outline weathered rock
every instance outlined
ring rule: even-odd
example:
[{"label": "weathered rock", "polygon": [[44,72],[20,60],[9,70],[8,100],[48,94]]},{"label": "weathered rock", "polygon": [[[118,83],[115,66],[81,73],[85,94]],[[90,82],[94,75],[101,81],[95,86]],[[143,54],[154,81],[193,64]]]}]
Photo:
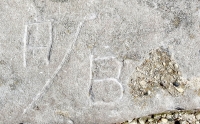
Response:
[{"label": "weathered rock", "polygon": [[163,0],[158,1],[138,0],[108,0],[104,1],[98,0],[14,0],[16,1],[1,0],[0,3],[0,101],[0,123],[72,123],[77,124],[84,123],[89,124],[98,123],[102,124],[113,123],[118,123],[135,118],[179,108],[183,108],[188,110],[200,108],[200,45],[199,41],[200,33],[199,19],[200,19],[199,0],[190,1],[186,0],[179,1]]}]

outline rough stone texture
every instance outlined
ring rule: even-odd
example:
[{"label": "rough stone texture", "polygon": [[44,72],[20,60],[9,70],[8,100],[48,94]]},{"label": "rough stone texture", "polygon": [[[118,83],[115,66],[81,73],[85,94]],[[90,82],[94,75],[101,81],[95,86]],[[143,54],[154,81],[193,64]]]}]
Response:
[{"label": "rough stone texture", "polygon": [[144,63],[140,66],[142,67],[137,67],[132,78],[130,80],[130,84],[131,90],[132,88],[131,94],[136,97],[140,97],[150,95],[156,95],[151,93],[158,91],[156,90],[158,89],[162,89],[166,90],[173,96],[177,96],[184,91],[183,87],[184,89],[185,84],[180,78],[181,75],[179,70],[178,69],[178,65],[171,60],[169,55],[167,55],[167,52],[158,49],[153,52],[150,53],[150,58],[144,61]]},{"label": "rough stone texture", "polygon": [[[200,107],[200,39],[200,2],[197,0],[150,0],[81,0],[0,0],[0,7],[0,96],[0,123],[65,123],[74,124],[85,123],[89,124],[98,123],[102,124],[123,122],[131,119],[178,108],[191,109],[199,109]],[[160,64],[164,61],[169,61],[157,68],[156,61]],[[144,76],[138,69],[145,71]],[[155,55],[155,61],[151,56],[151,54]],[[146,90],[146,86],[150,89],[150,93]],[[158,50],[159,55],[154,52]],[[152,70],[152,74],[148,71]]]},{"label": "rough stone texture", "polygon": [[192,110],[188,111],[184,110],[177,110],[175,111],[170,111],[163,113],[155,114],[142,117],[133,119],[134,120],[129,120],[122,123],[120,124],[200,124],[199,116],[200,112],[199,110]]}]

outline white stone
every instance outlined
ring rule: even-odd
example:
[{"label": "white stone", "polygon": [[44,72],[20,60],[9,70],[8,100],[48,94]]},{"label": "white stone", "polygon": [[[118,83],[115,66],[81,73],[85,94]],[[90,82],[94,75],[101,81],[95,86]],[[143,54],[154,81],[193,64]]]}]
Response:
[{"label": "white stone", "polygon": [[143,80],[139,82],[142,87],[145,88],[147,87],[147,82]]},{"label": "white stone", "polygon": [[199,120],[200,120],[200,114],[199,112],[196,116],[196,119]]},{"label": "white stone", "polygon": [[161,120],[162,123],[167,123],[169,121],[167,119],[163,118]]},{"label": "white stone", "polygon": [[184,89],[180,87],[175,87],[177,91],[180,91],[178,92],[183,93],[184,91]]},{"label": "white stone", "polygon": [[145,124],[146,119],[142,118],[139,119],[139,124]]},{"label": "white stone", "polygon": [[136,120],[133,120],[133,121],[128,124],[138,124]]}]

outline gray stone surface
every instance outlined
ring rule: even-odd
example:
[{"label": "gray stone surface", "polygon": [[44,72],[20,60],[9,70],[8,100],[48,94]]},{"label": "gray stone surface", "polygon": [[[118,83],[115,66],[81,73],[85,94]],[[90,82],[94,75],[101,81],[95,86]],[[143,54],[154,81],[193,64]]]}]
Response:
[{"label": "gray stone surface", "polygon": [[2,0],[0,3],[0,101],[0,123],[59,123],[74,124],[85,123],[89,124],[98,123],[102,124],[123,122],[130,119],[177,108],[192,109],[200,109],[200,39],[200,4],[198,0],[154,0],[150,1],[144,0],[49,0]]}]

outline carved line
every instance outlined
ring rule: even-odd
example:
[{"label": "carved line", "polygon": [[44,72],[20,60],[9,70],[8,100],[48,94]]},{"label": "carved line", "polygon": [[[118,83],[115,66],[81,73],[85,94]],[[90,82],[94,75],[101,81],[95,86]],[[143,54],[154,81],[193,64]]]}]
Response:
[{"label": "carved line", "polygon": [[[117,58],[113,56],[102,57],[98,57],[94,59],[93,57],[94,57],[91,53],[90,58],[90,85],[91,83],[89,90],[89,94],[91,99],[94,103],[92,104],[106,104],[111,105],[109,104],[114,104],[114,102],[116,102],[122,99],[123,95],[123,88],[122,84],[117,80],[120,78],[121,72],[123,66],[122,65],[124,64],[120,63],[120,67],[118,72],[118,76],[116,78],[112,78],[98,79],[93,79],[92,69],[93,65],[93,61],[100,60],[104,60],[113,59]],[[100,82],[107,81],[105,80],[110,81],[110,80],[115,81],[119,85],[121,90],[121,94],[119,98],[113,102],[104,102],[100,101],[94,102],[94,96],[92,90],[93,82]]]},{"label": "carved line", "polygon": [[27,50],[26,46],[27,48],[26,44],[27,36],[28,25],[25,25],[25,29],[24,36],[23,40],[24,44],[23,57],[24,62],[23,60],[23,66],[26,67],[26,54]]},{"label": "carved line", "polygon": [[[101,60],[106,60],[113,59],[117,58],[113,56],[102,57],[98,57],[94,59],[93,58],[93,54],[92,56],[91,54],[92,58],[91,57],[92,60],[90,60],[90,68],[92,68],[91,65],[92,67],[92,62],[94,61]],[[116,78],[119,79],[121,74],[121,69],[122,71],[123,64],[117,60],[117,62],[119,66],[118,73]],[[93,79],[92,77],[91,79]]]},{"label": "carved line", "polygon": [[[75,39],[74,39],[72,44],[70,48],[70,51],[65,53],[64,57],[61,62],[60,64],[54,73],[51,77],[46,83],[43,87],[41,91],[38,93],[37,94],[30,104],[29,104],[27,108],[25,109],[24,110],[23,114],[27,114],[26,113],[30,108],[34,107],[35,104],[43,95],[44,94],[46,93],[52,84],[53,82],[53,80],[56,76],[66,61],[68,62],[71,54],[75,46],[78,36],[80,32],[80,28],[81,29],[84,22],[83,20],[82,22],[80,22],[77,28],[76,34],[75,35]],[[68,50],[67,48],[66,51]]]},{"label": "carved line", "polygon": [[121,67],[119,67],[117,79],[119,80],[121,75],[121,72],[123,67],[123,63],[121,62],[119,62],[119,66]]},{"label": "carved line", "polygon": [[93,76],[92,72],[93,62],[93,57],[95,56],[91,55],[90,56],[90,80],[94,79],[93,78],[92,76]]},{"label": "carved line", "polygon": [[37,94],[30,104],[25,108],[22,115],[26,114],[29,109],[33,107],[34,107],[35,104],[43,95],[44,94],[47,92],[53,82],[53,80],[61,69],[63,67],[64,63],[69,61],[70,57],[70,56],[76,45],[77,39],[80,33],[80,31],[82,27],[82,26],[85,22],[86,21],[92,20],[96,18],[96,14],[91,14],[93,15],[88,18],[83,18],[85,19],[81,22],[79,24],[77,28],[77,30],[75,34],[75,37],[70,48],[70,50],[71,51],[67,52],[68,49],[66,49],[66,52],[63,59],[62,60],[60,64],[57,68],[53,75],[52,75],[50,79],[47,80],[47,81],[40,92],[38,93]]},{"label": "carved line", "polygon": [[[36,49],[40,49],[47,48],[47,46],[43,46],[33,47],[29,46],[27,47],[27,40],[28,26],[40,24],[44,24],[47,23],[49,27],[49,37],[50,35],[49,41],[49,46],[48,44],[49,48],[48,52],[49,50],[46,61],[47,65],[49,64],[51,52],[52,48],[53,40],[52,34],[53,36],[52,32],[53,28],[52,27],[52,23],[49,21],[45,22],[39,22],[33,23],[26,25],[25,25],[24,40],[23,38],[24,46],[23,57],[24,61],[23,64],[25,68],[27,66],[26,59],[27,48],[29,49],[34,49],[32,50]],[[37,25],[37,29],[38,31],[38,27]]]},{"label": "carved line", "polygon": [[94,61],[98,60],[102,60],[115,59],[117,57],[112,56],[109,56],[105,57],[98,57],[92,60],[94,60]]},{"label": "carved line", "polygon": [[31,26],[32,25],[40,24],[49,23],[51,24],[51,21],[45,21],[43,22],[37,22],[26,24]]},{"label": "carved line", "polygon": [[48,49],[49,53],[48,51],[47,61],[48,63],[47,64],[51,63],[50,62],[50,61],[52,50],[53,45],[52,47],[53,43],[53,36],[52,31],[53,33],[52,29],[53,31],[52,23],[50,21],[49,28],[49,33],[50,37],[49,41],[50,39],[49,44],[49,51]]},{"label": "carved line", "polygon": [[117,83],[120,87],[120,89],[121,93],[119,94],[121,94],[119,98],[116,100],[112,102],[106,102],[98,101],[94,103],[99,104],[99,103],[102,104],[108,104],[116,102],[122,99],[123,95],[123,87],[121,83],[115,78],[107,78],[105,79],[95,79],[94,82],[98,82],[109,81],[113,81]]},{"label": "carved line", "polygon": [[90,83],[89,92],[89,96],[92,101],[94,101],[94,96],[92,91],[93,81],[92,82],[93,78],[93,74],[92,70],[93,66],[93,59],[94,55],[93,57],[92,52],[91,50],[90,59]]}]

